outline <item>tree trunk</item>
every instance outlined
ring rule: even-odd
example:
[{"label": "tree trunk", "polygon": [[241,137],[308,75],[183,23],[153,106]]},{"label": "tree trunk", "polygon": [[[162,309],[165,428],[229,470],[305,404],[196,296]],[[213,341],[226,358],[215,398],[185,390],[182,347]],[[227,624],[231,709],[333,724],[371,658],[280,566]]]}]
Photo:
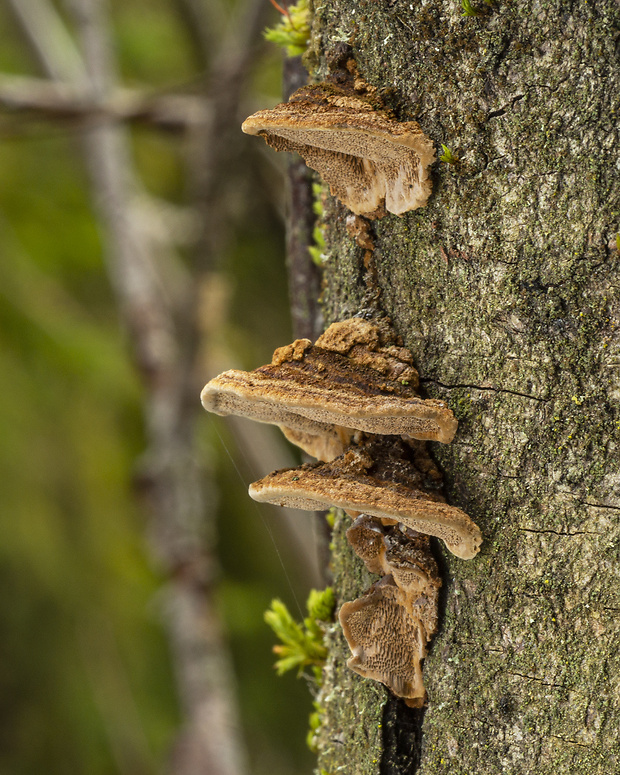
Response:
[{"label": "tree trunk", "polygon": [[[444,578],[440,628],[423,669],[429,700],[424,711],[409,710],[380,686],[346,670],[348,651],[338,627],[330,633],[330,655],[321,699],[323,725],[319,738],[319,770],[357,775],[563,774],[620,772],[620,668],[619,581],[620,451],[618,289],[620,283],[618,145],[617,4],[612,0],[488,4],[474,0],[473,17],[456,1],[314,0],[313,36],[308,60],[321,80],[337,47],[350,46],[360,73],[401,120],[416,120],[436,145],[446,144],[457,162],[434,164],[432,197],[424,209],[371,222],[376,245],[370,267],[345,228],[346,207],[328,196],[324,219],[327,245],[323,284],[325,324],[352,316],[387,314],[414,355],[426,396],[447,400],[461,423],[452,445],[428,444],[443,473],[447,501],[464,509],[481,528],[485,543],[475,560],[459,560],[436,547]],[[339,602],[358,597],[373,581],[346,545],[344,516],[335,526],[333,566]]]}]

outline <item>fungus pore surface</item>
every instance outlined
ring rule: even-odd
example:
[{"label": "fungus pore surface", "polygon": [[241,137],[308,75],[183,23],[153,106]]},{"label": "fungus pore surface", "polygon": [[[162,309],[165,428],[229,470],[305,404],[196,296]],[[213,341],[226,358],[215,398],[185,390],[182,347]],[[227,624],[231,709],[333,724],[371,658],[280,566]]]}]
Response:
[{"label": "fungus pore surface", "polygon": [[357,518],[347,532],[349,542],[370,572],[381,575],[382,579],[371,587],[364,596],[340,607],[339,618],[352,655],[347,664],[353,670],[363,676],[382,682],[411,707],[421,707],[427,698],[422,677],[422,661],[427,654],[428,643],[437,630],[438,614],[438,594],[441,583],[436,563],[431,552],[429,538],[402,526],[383,526],[378,520],[363,514]]}]

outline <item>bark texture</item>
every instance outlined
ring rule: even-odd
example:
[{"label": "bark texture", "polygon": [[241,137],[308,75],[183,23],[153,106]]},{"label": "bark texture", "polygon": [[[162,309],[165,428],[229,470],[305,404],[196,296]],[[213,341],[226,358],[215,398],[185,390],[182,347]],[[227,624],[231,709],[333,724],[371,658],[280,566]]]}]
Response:
[{"label": "bark texture", "polygon": [[[464,509],[481,527],[485,540],[480,555],[470,562],[443,555],[444,605],[441,626],[423,670],[430,698],[427,710],[416,715],[380,687],[345,670],[346,646],[335,629],[321,701],[324,710],[318,767],[328,773],[463,774],[607,775],[620,770],[620,568],[619,251],[620,185],[618,181],[618,8],[615,0],[473,3],[478,16],[463,16],[461,3],[441,1],[313,0],[313,35],[308,60],[319,79],[348,45],[359,70],[401,120],[416,120],[437,145],[444,143],[459,161],[434,165],[432,196],[426,208],[371,223],[376,246],[370,264],[345,230],[346,208],[328,196],[323,221],[327,244],[323,286],[325,324],[354,315],[387,314],[414,355],[426,395],[447,400],[461,423],[453,444],[428,446],[444,473],[448,502]],[[334,539],[335,582],[341,602],[358,596],[372,581],[345,544],[343,524],[337,523]]]}]

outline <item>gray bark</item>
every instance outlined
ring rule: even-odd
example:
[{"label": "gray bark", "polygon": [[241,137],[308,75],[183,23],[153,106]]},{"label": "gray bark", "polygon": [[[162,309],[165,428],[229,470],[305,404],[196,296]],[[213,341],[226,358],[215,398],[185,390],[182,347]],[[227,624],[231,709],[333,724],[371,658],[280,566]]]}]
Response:
[{"label": "gray bark", "polygon": [[[375,277],[345,228],[346,207],[331,198],[324,221],[329,254],[324,269],[323,310],[326,323],[358,314],[387,314],[414,355],[426,395],[447,400],[461,423],[453,444],[428,446],[443,472],[448,501],[466,510],[482,529],[485,540],[480,555],[470,562],[452,558],[438,547],[444,578],[441,625],[423,669],[430,699],[425,712],[410,711],[381,688],[346,671],[347,649],[336,626],[330,636],[331,653],[322,696],[324,724],[320,737],[319,767],[329,773],[503,774],[605,775],[620,770],[620,648],[619,519],[620,513],[618,371],[620,366],[619,305],[620,256],[616,242],[620,210],[617,156],[619,75],[617,70],[618,10],[614,1],[475,4],[480,16],[463,16],[460,3],[353,0],[313,1],[314,23],[309,61],[320,79],[338,46],[349,45],[361,73],[402,120],[416,120],[437,145],[444,143],[460,161],[434,165],[432,196],[426,208],[373,222]],[[334,579],[340,601],[356,598],[372,581],[347,548],[340,523],[334,537]]]}]

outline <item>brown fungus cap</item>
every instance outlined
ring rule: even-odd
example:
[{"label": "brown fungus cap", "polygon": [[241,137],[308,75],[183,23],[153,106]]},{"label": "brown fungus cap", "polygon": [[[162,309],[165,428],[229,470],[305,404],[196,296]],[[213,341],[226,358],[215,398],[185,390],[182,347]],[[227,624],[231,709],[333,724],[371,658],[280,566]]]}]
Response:
[{"label": "brown fungus cap", "polygon": [[383,576],[389,573],[386,567],[385,555],[387,547],[384,539],[386,530],[380,521],[367,515],[360,515],[346,532],[347,538],[355,552],[363,561],[369,572]]},{"label": "brown fungus cap", "polygon": [[[451,552],[463,559],[472,559],[478,552],[482,538],[479,528],[462,510],[447,504],[437,492],[423,490],[429,478],[415,466],[415,462],[403,450],[404,443],[392,437],[377,441],[376,437],[368,445],[350,447],[343,455],[328,463],[305,464],[300,467],[276,471],[249,486],[249,494],[255,500],[307,510],[320,510],[335,506],[355,515],[365,513],[392,523],[400,523],[415,531],[441,538]],[[393,456],[384,451],[391,447],[395,448]]]},{"label": "brown fungus cap", "polygon": [[435,160],[434,145],[423,133],[417,122],[398,122],[385,110],[378,109],[375,102],[327,83],[301,87],[292,95],[288,103],[283,103],[270,110],[260,111],[246,119],[241,128],[245,133],[263,136],[267,143],[277,151],[299,152],[309,167],[316,170],[330,186],[331,193],[343,202],[354,213],[368,217],[379,217],[387,211],[399,215],[425,205],[432,187],[428,169]]},{"label": "brown fungus cap", "polygon": [[[403,434],[418,439],[450,442],[456,433],[457,420],[443,401],[422,399],[416,394],[417,374],[407,350],[383,339],[380,326],[355,318],[330,327],[314,346],[308,339],[302,339],[275,351],[272,363],[250,372],[230,370],[212,379],[203,389],[201,397],[205,409],[221,415],[232,414],[246,416],[259,421],[277,424],[291,431],[290,438],[312,454],[324,446],[317,437],[327,437],[326,447],[332,455],[341,453],[351,434],[346,429],[378,434]],[[303,439],[313,441],[305,445]]]}]

